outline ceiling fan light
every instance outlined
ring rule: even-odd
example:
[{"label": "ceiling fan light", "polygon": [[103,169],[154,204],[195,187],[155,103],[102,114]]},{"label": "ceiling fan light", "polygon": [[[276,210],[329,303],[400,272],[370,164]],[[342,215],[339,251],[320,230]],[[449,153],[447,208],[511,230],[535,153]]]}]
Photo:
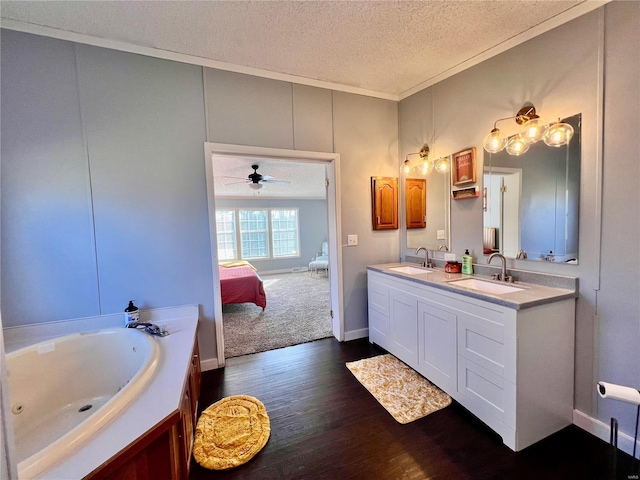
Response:
[{"label": "ceiling fan light", "polygon": [[574,133],[574,129],[570,124],[559,121],[548,128],[543,138],[546,145],[554,147],[559,147],[568,144]]},{"label": "ceiling fan light", "polygon": [[503,150],[507,144],[507,140],[501,133],[499,129],[495,128],[484,138],[483,144],[484,150],[490,153],[497,153]]},{"label": "ceiling fan light", "polygon": [[264,186],[263,184],[259,183],[249,183],[249,187],[254,190],[259,190],[263,188]]},{"label": "ceiling fan light", "polygon": [[507,153],[514,156],[518,156],[523,154],[528,150],[530,146],[530,142],[525,138],[520,135],[513,135],[509,140],[507,144],[506,149]]},{"label": "ceiling fan light", "polygon": [[547,129],[548,126],[539,116],[535,115],[524,123],[520,132],[520,135],[524,137],[528,141],[531,143],[534,143],[542,139]]}]

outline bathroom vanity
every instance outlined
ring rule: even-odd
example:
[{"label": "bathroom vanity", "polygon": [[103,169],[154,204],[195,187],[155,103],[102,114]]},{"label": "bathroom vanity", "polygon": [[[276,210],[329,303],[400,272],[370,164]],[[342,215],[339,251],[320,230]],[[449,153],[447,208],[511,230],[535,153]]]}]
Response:
[{"label": "bathroom vanity", "polygon": [[495,282],[483,277],[418,268],[414,265],[389,264],[368,267],[368,304],[370,341],[380,346],[407,364],[446,392],[500,435],[507,446],[517,452],[572,423],[573,406],[575,303],[577,287],[569,281],[565,288],[531,284]]}]

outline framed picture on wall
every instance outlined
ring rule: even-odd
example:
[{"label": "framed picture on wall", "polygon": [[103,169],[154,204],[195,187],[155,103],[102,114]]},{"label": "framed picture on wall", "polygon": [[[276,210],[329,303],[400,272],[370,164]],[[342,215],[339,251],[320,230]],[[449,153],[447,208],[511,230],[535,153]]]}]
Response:
[{"label": "framed picture on wall", "polygon": [[457,186],[474,183],[476,182],[476,151],[474,146],[456,153],[452,154],[452,173],[451,177],[453,186]]}]

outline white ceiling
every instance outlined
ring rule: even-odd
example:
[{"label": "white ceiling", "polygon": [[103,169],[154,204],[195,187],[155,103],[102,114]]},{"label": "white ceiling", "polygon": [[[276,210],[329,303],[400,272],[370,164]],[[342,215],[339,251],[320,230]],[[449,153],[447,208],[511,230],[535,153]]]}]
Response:
[{"label": "white ceiling", "polygon": [[[214,185],[216,197],[296,198],[321,199],[326,198],[325,175],[325,166],[321,164],[297,162],[260,158],[213,155]],[[258,173],[272,176],[274,180],[290,181],[290,184],[265,183],[263,188],[259,190],[252,190],[246,181],[248,175],[253,173],[252,165],[259,165]]]},{"label": "white ceiling", "polygon": [[[2,27],[100,46],[300,83],[398,100],[464,69],[602,5],[608,1],[459,0],[455,1],[242,1],[17,1],[1,0]],[[324,165],[220,157],[214,159],[215,187],[218,196],[325,198]],[[257,192],[243,184],[228,185],[233,181],[224,176],[246,178],[254,162],[260,165],[259,172],[292,183],[288,185],[270,184]]]}]

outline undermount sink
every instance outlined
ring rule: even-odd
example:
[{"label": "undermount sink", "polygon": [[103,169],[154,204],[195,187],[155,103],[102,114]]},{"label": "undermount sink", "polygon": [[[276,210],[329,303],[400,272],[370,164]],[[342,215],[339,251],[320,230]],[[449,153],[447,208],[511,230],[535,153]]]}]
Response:
[{"label": "undermount sink", "polygon": [[433,270],[405,265],[406,266],[392,267],[388,268],[389,271],[398,273],[402,273],[412,275],[428,273],[432,272]]},{"label": "undermount sink", "polygon": [[473,278],[469,278],[465,279],[448,282],[457,286],[477,290],[485,293],[496,294],[506,294],[524,290],[524,288],[517,287],[509,285],[491,282]]}]

